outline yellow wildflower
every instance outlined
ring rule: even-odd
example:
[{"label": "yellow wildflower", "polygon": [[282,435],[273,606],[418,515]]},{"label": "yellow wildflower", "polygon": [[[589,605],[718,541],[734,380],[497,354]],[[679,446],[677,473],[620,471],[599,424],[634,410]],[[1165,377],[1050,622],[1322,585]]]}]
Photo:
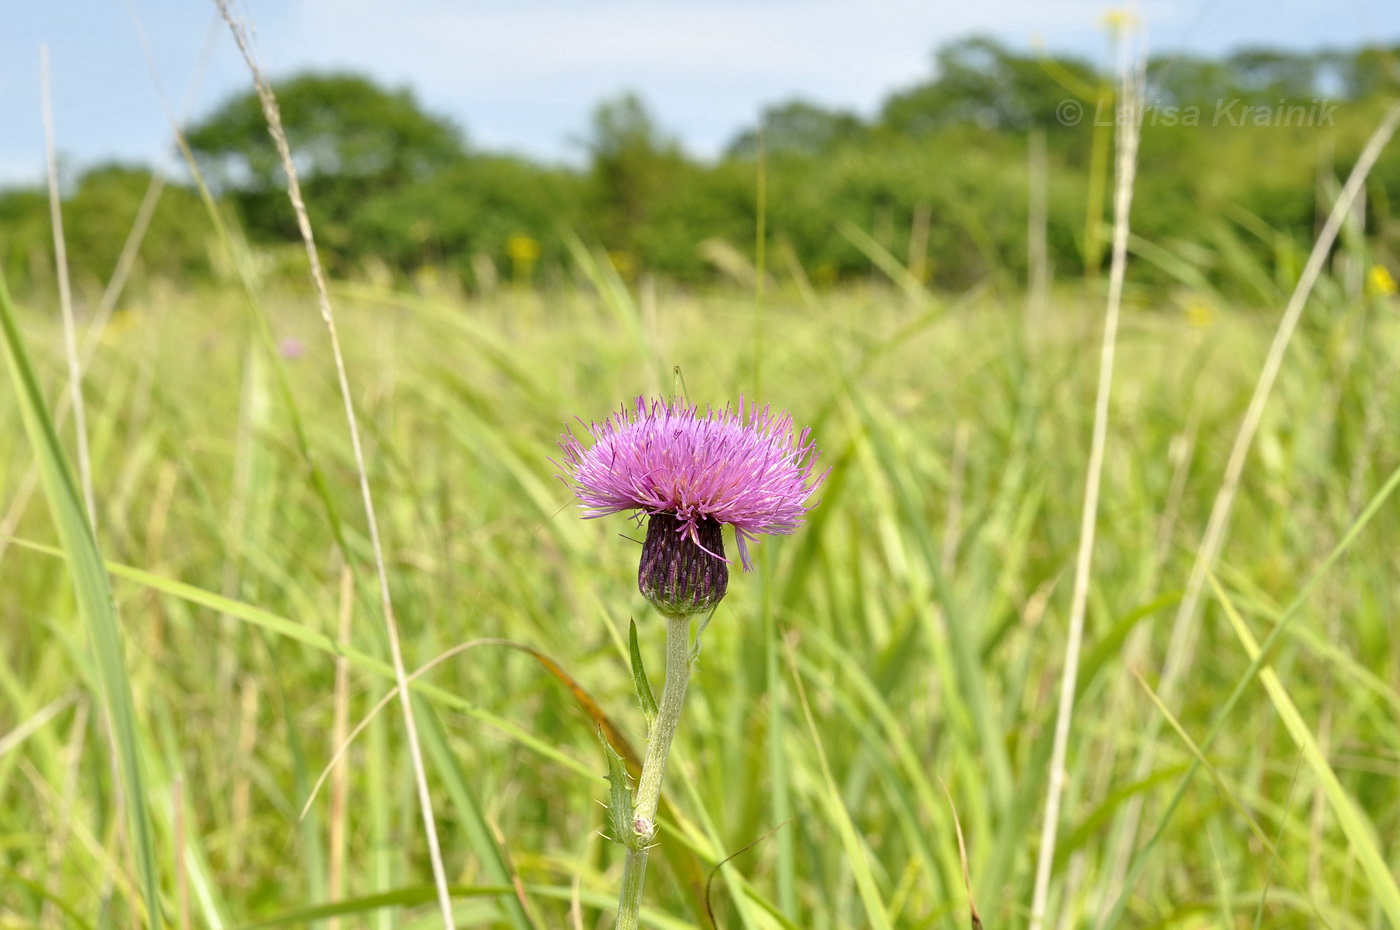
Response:
[{"label": "yellow wildflower", "polygon": [[506,252],[512,263],[514,277],[517,282],[524,282],[529,278],[534,265],[540,257],[541,249],[539,241],[526,234],[518,232],[508,237],[506,244]]},{"label": "yellow wildflower", "polygon": [[1367,291],[1374,296],[1394,296],[1400,289],[1395,279],[1387,268],[1382,265],[1374,265],[1370,270],[1367,276]]},{"label": "yellow wildflower", "polygon": [[1211,304],[1198,297],[1194,297],[1189,300],[1184,308],[1188,323],[1194,327],[1206,327],[1212,325],[1218,317],[1218,312]]},{"label": "yellow wildflower", "polygon": [[607,253],[609,260],[619,277],[628,282],[635,278],[637,270],[637,264],[633,254],[625,250],[612,250]]}]

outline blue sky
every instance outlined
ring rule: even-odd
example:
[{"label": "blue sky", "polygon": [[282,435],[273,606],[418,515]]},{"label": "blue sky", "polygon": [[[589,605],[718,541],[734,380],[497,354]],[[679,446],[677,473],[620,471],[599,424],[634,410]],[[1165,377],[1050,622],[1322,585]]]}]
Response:
[{"label": "blue sky", "polygon": [[[1111,4],[1081,0],[989,0],[951,4],[920,0],[288,0],[245,0],[264,64],[274,76],[312,67],[358,69],[390,85],[409,85],[428,108],[456,120],[476,147],[519,152],[550,160],[572,160],[596,102],[631,88],[642,95],[659,121],[697,155],[714,155],[767,104],[797,96],[870,114],[889,91],[928,77],[934,47],[978,31],[1025,50],[1038,45],[1103,61],[1106,54],[1102,21]],[[67,164],[82,166],[113,158],[153,163],[168,153],[170,132],[139,35],[144,31],[155,69],[175,111],[199,116],[250,82],[211,0],[13,0],[0,6],[0,184],[40,179],[43,161],[38,47],[50,47],[57,142]],[[1242,0],[1156,0],[1137,5],[1151,51],[1223,52],[1246,44],[1289,48],[1352,47],[1365,42],[1400,43],[1400,0],[1276,0],[1266,7]]]}]

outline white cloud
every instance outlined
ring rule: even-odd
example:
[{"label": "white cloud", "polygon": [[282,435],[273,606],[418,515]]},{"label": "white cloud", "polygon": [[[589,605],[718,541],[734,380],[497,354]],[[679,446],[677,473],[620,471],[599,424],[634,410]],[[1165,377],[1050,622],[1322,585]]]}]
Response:
[{"label": "white cloud", "polygon": [[298,15],[304,50],[395,66],[437,79],[494,87],[522,83],[560,85],[594,74],[643,80],[663,75],[783,77],[804,84],[811,78],[830,84],[838,77],[862,91],[872,89],[894,69],[925,66],[930,49],[940,41],[981,29],[1007,33],[1006,24],[1014,23],[1022,41],[1037,33],[1092,28],[1103,4],[1096,2],[1035,3],[1030,0],[1004,0],[991,6],[940,7],[925,0],[887,0],[858,6],[848,0],[801,2],[694,3],[617,0],[589,3],[530,2],[464,5],[443,0],[300,0]]},{"label": "white cloud", "polygon": [[668,125],[684,127],[687,139],[702,151],[714,151],[764,104],[798,94],[834,105],[870,110],[891,88],[929,75],[931,50],[944,41],[1001,24],[997,32],[1012,43],[1027,45],[1032,37],[1093,30],[1103,4],[1081,0],[1050,3],[1004,0],[990,7],[968,4],[950,8],[920,0],[890,0],[858,6],[848,0],[695,3],[616,0],[588,3],[535,2],[462,4],[439,0],[300,0],[295,17],[298,33],[267,45],[269,65],[308,57],[325,64],[373,62],[377,72],[419,86],[425,100],[461,113],[473,135],[486,141],[515,135],[537,150],[582,127],[599,98],[629,88],[641,91]]}]

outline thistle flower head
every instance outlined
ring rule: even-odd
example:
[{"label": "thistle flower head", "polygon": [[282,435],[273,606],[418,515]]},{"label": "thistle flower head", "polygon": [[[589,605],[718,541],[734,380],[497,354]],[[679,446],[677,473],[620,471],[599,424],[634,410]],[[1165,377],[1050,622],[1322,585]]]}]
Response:
[{"label": "thistle flower head", "polygon": [[[671,558],[654,548],[669,534],[724,563],[720,524],[732,525],[745,571],[752,568],[748,547],[760,534],[787,534],[797,529],[809,507],[806,502],[826,474],[812,475],[818,453],[806,429],[797,432],[790,415],[739,402],[737,409],[705,410],[677,401],[638,399],[630,410],[625,407],[606,421],[587,426],[594,443],[587,449],[571,431],[562,438],[564,479],[579,500],[587,519],[625,511],[668,518],[652,526],[669,532],[649,532],[642,559],[641,588],[659,607],[693,605],[688,610],[708,609],[723,596],[723,580],[699,577],[714,566],[697,565],[693,555]],[[655,570],[648,575],[649,559]]]}]

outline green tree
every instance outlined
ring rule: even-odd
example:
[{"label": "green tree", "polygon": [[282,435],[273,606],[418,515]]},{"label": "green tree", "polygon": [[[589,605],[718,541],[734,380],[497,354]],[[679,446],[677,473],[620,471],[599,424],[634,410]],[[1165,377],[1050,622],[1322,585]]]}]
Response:
[{"label": "green tree", "polygon": [[42,189],[35,187],[24,187],[0,191],[0,266],[13,286],[24,286],[52,274],[52,244],[47,196]]},{"label": "green tree", "polygon": [[1394,94],[1400,86],[1400,46],[1363,48],[1352,55],[1338,53],[1341,60],[1337,69],[1341,72],[1344,95],[1352,100],[1385,93]]},{"label": "green tree", "polygon": [[405,273],[425,264],[442,264],[467,277],[473,256],[486,253],[500,264],[507,259],[507,243],[512,236],[524,235],[543,245],[545,263],[561,263],[564,253],[558,230],[578,222],[583,193],[581,180],[572,172],[542,167],[522,159],[502,156],[469,156],[432,178],[369,198],[354,218],[353,233],[363,251],[388,263],[394,269]]},{"label": "green tree", "polygon": [[1280,98],[1294,102],[1303,102],[1319,93],[1318,79],[1322,63],[1318,55],[1257,48],[1238,50],[1227,59],[1226,65],[1235,76],[1236,85],[1265,104],[1275,104]]},{"label": "green tree", "polygon": [[1240,91],[1234,70],[1227,61],[1182,54],[1173,54],[1153,57],[1148,63],[1146,99],[1154,106],[1214,106],[1216,100],[1227,99],[1239,95]]},{"label": "green tree", "polygon": [[[865,128],[858,117],[848,112],[828,109],[799,99],[765,109],[760,121],[766,152],[812,156],[824,154],[838,145],[860,140]],[[742,132],[729,146],[727,154],[732,157],[746,158],[755,157],[758,148],[759,126]]]},{"label": "green tree", "polygon": [[[63,203],[64,232],[71,278],[78,288],[101,289],[110,278],[151,185],[152,173],[144,167],[107,163],[90,169],[81,175]],[[194,192],[177,184],[166,184],[141,242],[135,272],[138,279],[143,276],[183,281],[209,274],[207,242],[210,231],[203,208]],[[10,280],[26,285],[51,283],[54,272],[52,229],[46,190],[39,187],[0,192],[0,259]]]},{"label": "green tree", "polygon": [[637,95],[629,93],[599,105],[593,116],[591,132],[585,143],[591,157],[589,179],[592,196],[597,208],[595,233],[612,249],[635,250],[639,239],[638,230],[646,224],[657,200],[675,185],[686,172],[687,163],[677,142],[662,131]]},{"label": "green tree", "polygon": [[1057,108],[1066,97],[1074,96],[1079,88],[1096,86],[1100,78],[1090,65],[1073,58],[1041,58],[1015,54],[991,38],[975,36],[946,45],[935,53],[935,79],[890,97],[882,110],[881,125],[900,134],[921,136],[951,125],[970,124],[1002,131],[1016,131],[1035,126],[1058,129]]},{"label": "green tree", "polygon": [[[153,174],[144,167],[109,163],[84,172],[73,195],[65,203],[65,227],[70,263],[76,276],[88,278],[94,284],[106,282],[111,275],[151,184]],[[206,213],[196,194],[187,187],[166,183],[141,243],[137,268],[147,275],[183,281],[209,272],[208,241],[212,231]]]},{"label": "green tree", "polygon": [[[358,253],[350,234],[355,213],[365,200],[426,180],[458,163],[464,156],[463,134],[450,121],[424,112],[408,89],[388,91],[359,75],[306,73],[274,85],[287,137],[317,236],[344,256]],[[188,139],[202,165],[237,205],[246,225],[255,236],[282,238],[295,236],[295,222],[285,191],[285,178],[256,93],[249,91],[233,97],[189,131]]]}]

